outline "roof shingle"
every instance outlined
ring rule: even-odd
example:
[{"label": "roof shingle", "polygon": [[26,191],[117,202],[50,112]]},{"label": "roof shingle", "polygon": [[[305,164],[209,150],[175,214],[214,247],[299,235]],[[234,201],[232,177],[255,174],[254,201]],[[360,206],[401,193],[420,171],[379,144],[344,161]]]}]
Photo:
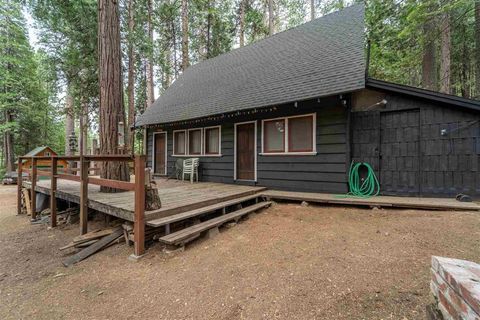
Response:
[{"label": "roof shingle", "polygon": [[174,122],[225,113],[274,105],[320,97],[357,90],[365,87],[364,28],[364,5],[354,5],[254,43],[189,67],[138,119],[136,126]]}]

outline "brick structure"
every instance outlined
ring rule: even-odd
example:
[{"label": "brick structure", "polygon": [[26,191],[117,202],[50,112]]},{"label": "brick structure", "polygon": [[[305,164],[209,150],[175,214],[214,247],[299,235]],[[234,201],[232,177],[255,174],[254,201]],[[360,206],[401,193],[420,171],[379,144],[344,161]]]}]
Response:
[{"label": "brick structure", "polygon": [[469,261],[432,256],[432,260],[431,273],[432,277],[430,285],[431,289],[436,301],[435,306],[441,313],[445,320],[480,320],[480,265]]}]

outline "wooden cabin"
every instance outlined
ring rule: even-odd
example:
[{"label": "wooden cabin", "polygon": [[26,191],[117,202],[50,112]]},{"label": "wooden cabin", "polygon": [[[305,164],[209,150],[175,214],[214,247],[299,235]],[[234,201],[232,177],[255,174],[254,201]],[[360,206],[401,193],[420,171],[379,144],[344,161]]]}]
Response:
[{"label": "wooden cabin", "polygon": [[[40,146],[35,148],[23,156],[26,157],[43,156],[47,157],[51,156],[55,156],[58,154],[48,146]],[[37,169],[42,170],[49,171],[51,166],[51,160],[37,160]],[[22,159],[22,169],[31,169],[32,166],[31,159]],[[58,160],[58,165],[59,171],[67,167],[67,160]]]},{"label": "wooden cabin", "polygon": [[352,161],[370,162],[380,180],[381,194],[392,195],[449,197],[462,192],[480,198],[480,102],[472,100],[373,79],[368,76],[365,39],[364,5],[358,4],[189,67],[140,117],[136,125],[146,129],[148,165],[156,175],[172,175],[176,159],[200,157],[200,177],[202,181],[259,186],[282,190],[330,193],[348,193],[348,171]]}]

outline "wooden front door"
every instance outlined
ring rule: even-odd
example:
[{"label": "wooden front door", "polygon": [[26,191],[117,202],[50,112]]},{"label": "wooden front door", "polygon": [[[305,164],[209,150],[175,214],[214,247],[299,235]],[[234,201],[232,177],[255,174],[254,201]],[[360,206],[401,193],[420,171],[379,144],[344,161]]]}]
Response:
[{"label": "wooden front door", "polygon": [[164,132],[162,133],[158,133],[154,134],[154,173],[156,174],[165,175],[166,173],[166,133]]},{"label": "wooden front door", "polygon": [[256,137],[255,128],[255,123],[251,123],[239,124],[236,127],[236,180],[255,180],[255,145],[256,145],[255,141]]},{"label": "wooden front door", "polygon": [[403,111],[394,111],[381,113],[380,124],[381,131],[380,136],[380,181],[382,194],[390,195],[405,194],[416,196],[421,193],[420,186],[420,154],[419,149],[420,145],[419,110],[405,110]]}]

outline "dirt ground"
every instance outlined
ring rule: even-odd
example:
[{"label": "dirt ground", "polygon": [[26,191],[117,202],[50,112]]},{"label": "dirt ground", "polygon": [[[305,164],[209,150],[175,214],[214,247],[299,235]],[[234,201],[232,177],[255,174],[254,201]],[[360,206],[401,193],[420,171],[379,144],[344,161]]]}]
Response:
[{"label": "dirt ground", "polygon": [[115,245],[70,268],[64,268],[60,262],[68,254],[57,250],[78,233],[78,226],[72,226],[49,230],[43,225],[31,225],[25,216],[15,216],[15,186],[1,186],[0,191],[0,319],[285,319],[425,319],[425,305],[430,301],[429,286],[429,268],[431,254],[480,261],[480,213],[407,210],[376,210],[353,208],[313,206],[303,207],[298,204],[278,204],[222,232],[215,239],[194,241],[183,253],[168,256],[163,253],[159,244],[152,247],[141,261],[133,262],[126,259],[133,250],[125,244]]}]

